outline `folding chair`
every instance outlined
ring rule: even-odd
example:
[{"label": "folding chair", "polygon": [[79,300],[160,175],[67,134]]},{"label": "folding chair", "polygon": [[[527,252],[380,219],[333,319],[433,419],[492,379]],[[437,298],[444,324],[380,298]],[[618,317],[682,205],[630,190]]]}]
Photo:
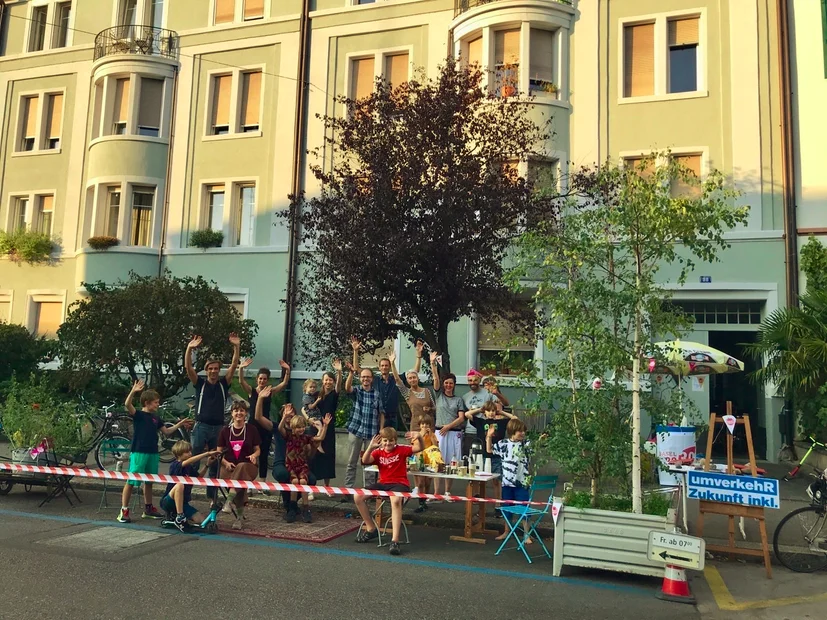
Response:
[{"label": "folding chair", "polygon": [[[558,479],[556,476],[536,476],[533,481],[528,501],[532,501],[537,491],[548,491],[549,495],[545,505],[540,510],[528,504],[524,505],[503,505],[499,508],[510,531],[494,555],[499,555],[505,548],[512,536],[517,543],[516,547],[508,548],[521,550],[528,562],[533,563],[525,547],[525,541],[529,536],[540,545],[547,558],[551,558],[551,554],[540,536],[536,530],[545,515],[549,513]],[[516,517],[513,521],[511,517]]]}]

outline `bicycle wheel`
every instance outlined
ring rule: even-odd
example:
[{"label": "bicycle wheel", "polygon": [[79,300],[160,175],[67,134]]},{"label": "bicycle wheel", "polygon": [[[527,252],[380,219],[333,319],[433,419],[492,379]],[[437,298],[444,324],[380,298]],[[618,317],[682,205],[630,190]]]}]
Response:
[{"label": "bicycle wheel", "polygon": [[[168,436],[163,434],[159,435],[159,446],[158,444],[160,462],[166,464],[171,463],[176,459],[172,452],[172,448],[178,440],[188,441],[188,438],[183,429],[179,428],[175,432]],[[165,423],[165,427],[169,428],[175,425],[169,422]]]},{"label": "bicycle wheel", "polygon": [[827,507],[814,505],[797,509],[785,516],[776,528],[773,539],[773,546],[775,554],[781,564],[793,571],[804,573],[814,572],[827,567]]},{"label": "bicycle wheel", "polygon": [[126,414],[121,414],[113,416],[111,424],[111,433],[121,435],[130,439],[131,440],[133,436],[133,424],[134,422],[132,417]]},{"label": "bicycle wheel", "polygon": [[0,483],[0,495],[7,495],[12,489],[15,483],[7,480],[2,480]]},{"label": "bicycle wheel", "polygon": [[131,451],[131,439],[125,436],[113,434],[105,437],[99,442],[95,449],[95,459],[99,468],[108,471],[128,471]]}]

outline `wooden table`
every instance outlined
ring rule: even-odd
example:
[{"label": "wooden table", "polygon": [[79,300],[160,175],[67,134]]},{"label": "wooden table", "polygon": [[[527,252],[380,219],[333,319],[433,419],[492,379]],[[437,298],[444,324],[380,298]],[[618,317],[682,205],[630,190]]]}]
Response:
[{"label": "wooden table", "polygon": [[[451,540],[481,544],[486,544],[486,539],[473,534],[501,534],[498,530],[486,529],[485,524],[487,503],[483,502],[475,503],[478,507],[478,521],[475,525],[473,521],[475,502],[467,501],[465,508],[465,522],[463,536],[450,536]],[[478,474],[473,478],[466,476],[451,475],[426,471],[408,471],[409,475],[446,480],[457,480],[466,483],[466,497],[472,500],[476,494],[486,499],[486,483],[499,477],[499,474]],[[375,465],[363,468],[367,472],[379,472]]]}]

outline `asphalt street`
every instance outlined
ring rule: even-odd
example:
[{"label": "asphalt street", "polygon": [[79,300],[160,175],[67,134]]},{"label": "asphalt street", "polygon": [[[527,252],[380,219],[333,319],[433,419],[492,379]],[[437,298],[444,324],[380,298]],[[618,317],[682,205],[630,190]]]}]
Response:
[{"label": "asphalt street", "polygon": [[13,620],[96,618],[282,618],[317,619],[402,617],[434,620],[474,618],[553,618],[557,620],[615,618],[680,619],[701,617],[694,606],[662,602],[654,597],[660,586],[657,580],[587,571],[568,570],[563,578],[552,578],[550,560],[529,563],[515,550],[496,557],[493,541],[483,545],[449,541],[451,530],[414,526],[410,527],[411,546],[403,546],[403,555],[395,558],[373,544],[356,544],[352,533],[322,545],[239,536],[182,534],[163,529],[149,520],[122,526],[114,521],[117,499],[106,509],[98,511],[99,493],[80,491],[84,503],[72,509],[61,499],[37,509],[40,497],[36,488],[30,495],[17,488],[0,500],[0,556],[4,573],[0,583],[0,618]]}]

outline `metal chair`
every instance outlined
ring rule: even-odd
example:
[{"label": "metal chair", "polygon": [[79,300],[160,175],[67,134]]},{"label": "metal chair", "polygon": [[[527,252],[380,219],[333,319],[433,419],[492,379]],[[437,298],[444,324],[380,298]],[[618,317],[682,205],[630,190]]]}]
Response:
[{"label": "metal chair", "polygon": [[[537,542],[547,558],[551,559],[551,554],[537,531],[537,528],[545,515],[549,513],[554,499],[554,493],[559,476],[536,476],[533,480],[529,497],[531,502],[538,491],[548,491],[549,495],[545,505],[541,508],[536,508],[529,504],[521,505],[504,505],[499,508],[510,531],[494,555],[498,555],[506,549],[506,545],[513,536],[518,545],[508,549],[519,549],[525,556],[528,562],[532,564],[532,559],[525,547],[525,539],[532,538]],[[512,522],[511,517],[517,517]]]}]

